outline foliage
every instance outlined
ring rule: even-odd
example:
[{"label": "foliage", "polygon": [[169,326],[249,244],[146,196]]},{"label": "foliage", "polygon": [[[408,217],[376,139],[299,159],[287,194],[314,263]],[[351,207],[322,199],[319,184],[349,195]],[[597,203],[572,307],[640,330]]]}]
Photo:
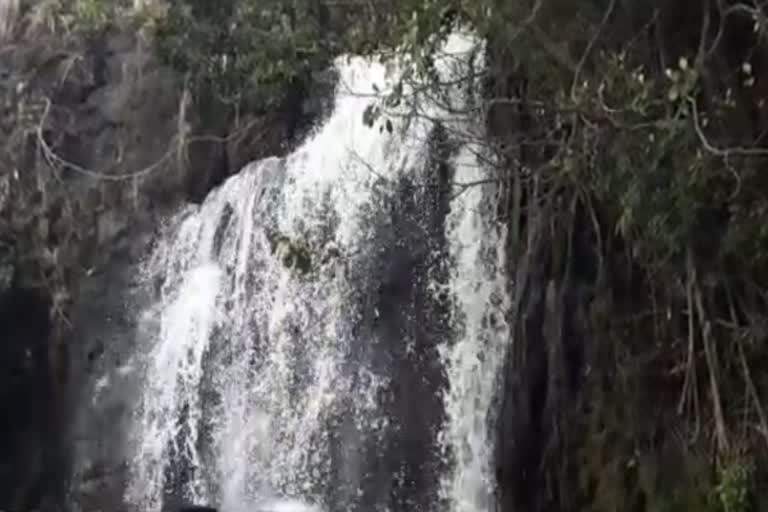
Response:
[{"label": "foliage", "polygon": [[751,464],[745,458],[737,457],[730,461],[718,470],[718,480],[713,493],[714,508],[716,512],[747,512],[750,510],[749,503],[749,495],[751,472],[752,471]]},{"label": "foliage", "polygon": [[319,2],[270,0],[256,2],[228,0],[213,2],[205,0],[172,0],[163,18],[156,24],[155,41],[160,57],[174,68],[187,75],[193,88],[231,104],[247,101],[250,105],[262,108],[273,106],[283,100],[286,88],[298,82],[306,84],[312,72],[323,69],[329,65],[331,56],[327,42],[329,38],[323,19],[323,9]]},{"label": "foliage", "polygon": [[279,257],[283,265],[288,269],[292,269],[303,275],[308,273],[313,270],[313,250],[309,243],[302,239],[292,240],[287,235],[277,234],[272,234],[267,237],[270,244],[271,252]]},{"label": "foliage", "polygon": [[71,1],[57,0],[41,0],[37,2],[26,2],[23,6],[24,17],[26,22],[26,30],[31,34],[45,32],[62,36],[73,36],[78,37],[99,32],[111,26],[132,24],[140,14],[134,7],[132,0],[75,0]]},{"label": "foliage", "polygon": [[328,66],[333,58],[344,53],[377,54],[385,58],[396,57],[413,65],[413,72],[408,77],[416,77],[430,73],[435,51],[447,35],[459,24],[483,29],[481,36],[498,26],[499,15],[516,9],[499,0],[472,1],[466,0],[395,0],[374,6],[362,0],[339,2],[328,0],[269,0],[257,2],[250,0],[229,0],[213,3],[202,0],[170,0],[168,10],[157,25],[155,39],[160,56],[176,69],[188,74],[194,86],[205,89],[230,102],[242,101],[247,97],[256,105],[269,106],[279,102],[286,86],[298,80],[308,82],[310,73]]}]

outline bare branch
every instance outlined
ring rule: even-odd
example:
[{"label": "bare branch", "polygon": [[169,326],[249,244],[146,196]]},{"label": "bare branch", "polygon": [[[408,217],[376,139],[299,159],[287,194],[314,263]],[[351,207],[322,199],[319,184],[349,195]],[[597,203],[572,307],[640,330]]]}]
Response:
[{"label": "bare branch", "polygon": [[697,104],[693,97],[688,97],[687,100],[691,107],[694,128],[701,144],[711,154],[722,157],[726,157],[739,155],[744,156],[764,156],[768,155],[768,149],[739,147],[721,148],[717,147],[710,142],[704,133],[703,129],[700,122],[700,117]]},{"label": "bare branch", "polygon": [[169,144],[169,148],[160,158],[150,165],[141,169],[126,173],[112,174],[91,170],[66,160],[55,153],[45,139],[43,132],[45,124],[51,108],[51,101],[45,97],[45,107],[36,131],[39,146],[48,164],[53,168],[61,168],[70,170],[96,180],[111,181],[116,182],[130,180],[146,176],[158,170],[175,155],[180,155],[186,147],[195,142],[207,141],[225,143],[243,134],[257,124],[258,120],[251,121],[238,130],[232,132],[225,137],[221,137],[210,135],[204,135],[188,137],[185,132],[174,135]]},{"label": "bare branch", "polygon": [[53,168],[59,167],[67,169],[94,179],[109,181],[120,181],[127,180],[147,175],[155,171],[174,154],[174,147],[171,147],[159,160],[147,167],[140,170],[124,174],[108,174],[88,169],[68,161],[62,158],[55,153],[46,141],[43,132],[45,123],[51,107],[51,101],[45,97],[45,105],[43,114],[37,128],[37,138],[39,146],[48,164]]},{"label": "bare branch", "polygon": [[607,10],[602,19],[600,24],[593,35],[582,55],[574,73],[570,91],[570,95],[573,102],[577,104],[576,95],[576,88],[577,88],[581,73],[588,57],[611,16],[615,8],[616,0],[611,0]]}]

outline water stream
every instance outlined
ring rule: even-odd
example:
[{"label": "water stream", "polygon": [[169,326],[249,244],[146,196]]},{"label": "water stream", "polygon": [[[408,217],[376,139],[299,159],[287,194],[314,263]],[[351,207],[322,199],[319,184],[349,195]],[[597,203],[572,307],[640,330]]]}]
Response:
[{"label": "water stream", "polygon": [[[490,512],[494,510],[492,407],[503,352],[510,339],[503,312],[509,309],[503,227],[495,218],[497,189],[479,155],[482,131],[472,116],[462,114],[474,99],[466,87],[455,86],[441,99],[416,91],[398,112],[369,129],[362,121],[374,95],[391,87],[396,76],[382,64],[359,58],[338,59],[339,82],[332,112],[291,156],[253,162],[212,192],[201,205],[190,206],[169,220],[142,270],[142,282],[157,295],[154,305],[141,313],[141,391],[131,430],[127,503],[140,512],[158,512],[177,502],[214,504],[224,512],[263,510]],[[479,62],[474,40],[458,35],[450,37],[436,67],[447,80]],[[420,115],[408,116],[416,105]]]}]

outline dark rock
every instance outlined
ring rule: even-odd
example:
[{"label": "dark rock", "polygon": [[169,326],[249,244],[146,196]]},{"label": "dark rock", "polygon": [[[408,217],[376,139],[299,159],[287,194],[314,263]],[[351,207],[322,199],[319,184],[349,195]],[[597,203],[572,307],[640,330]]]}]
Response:
[{"label": "dark rock", "polygon": [[[563,494],[562,475],[565,470],[560,455],[574,428],[574,419],[579,411],[584,385],[585,361],[589,360],[590,330],[585,310],[589,300],[588,291],[594,283],[596,262],[587,239],[592,235],[581,213],[576,211],[574,220],[573,253],[564,271],[552,262],[557,259],[558,243],[551,238],[543,236],[530,246],[524,256],[512,264],[515,268],[514,290],[515,294],[512,324],[515,342],[509,352],[503,371],[503,385],[498,405],[496,468],[501,510],[536,512],[572,509],[561,508],[569,499]],[[541,211],[538,215],[556,215],[549,211]],[[535,227],[536,219],[528,220]]]},{"label": "dark rock", "polygon": [[71,348],[68,364],[71,376],[68,381],[67,409],[72,412],[65,417],[68,461],[67,467],[70,472],[70,500],[84,510],[121,510],[127,475],[126,471],[124,443],[136,392],[136,371],[130,358],[137,344],[140,319],[137,314],[150,300],[138,280],[135,264],[147,252],[153,232],[153,226],[148,223],[126,227],[120,244],[116,244],[108,259],[80,282],[78,299],[71,312],[72,331],[67,337]]},{"label": "dark rock", "polygon": [[218,509],[213,507],[197,505],[190,505],[186,506],[182,506],[178,508],[178,512],[218,512]]},{"label": "dark rock", "polygon": [[52,328],[49,315],[50,299],[43,290],[11,288],[0,295],[0,510],[28,510],[41,504],[44,493],[67,478],[58,459],[62,445],[58,430],[55,383],[52,377]]}]

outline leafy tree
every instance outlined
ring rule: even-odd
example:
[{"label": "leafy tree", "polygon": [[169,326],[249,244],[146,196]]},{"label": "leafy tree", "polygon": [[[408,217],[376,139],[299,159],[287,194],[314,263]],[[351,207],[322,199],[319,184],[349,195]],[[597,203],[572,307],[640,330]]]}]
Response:
[{"label": "leafy tree", "polygon": [[328,66],[333,56],[330,46],[331,34],[326,32],[327,9],[319,1],[283,0],[242,1],[224,0],[213,2],[205,0],[171,0],[168,10],[158,24],[155,37],[161,59],[187,75],[193,87],[228,103],[248,102],[263,108],[273,105],[283,99],[287,84],[308,83],[312,73]]}]

